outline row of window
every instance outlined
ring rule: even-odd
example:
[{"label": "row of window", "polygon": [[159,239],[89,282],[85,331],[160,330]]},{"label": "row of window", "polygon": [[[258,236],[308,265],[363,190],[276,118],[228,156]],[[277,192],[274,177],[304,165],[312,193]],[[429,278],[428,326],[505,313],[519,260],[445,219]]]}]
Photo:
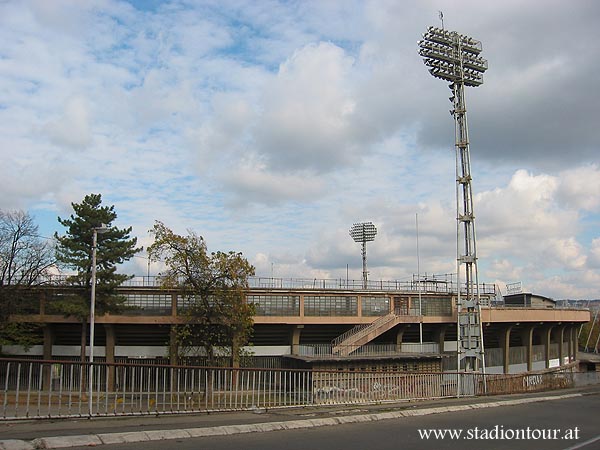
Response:
[{"label": "row of window", "polygon": [[[304,296],[304,310],[306,316],[357,316],[358,297],[354,296]],[[300,296],[296,295],[249,295],[247,298],[249,303],[255,304],[256,315],[261,316],[300,316]],[[385,297],[370,297],[366,296],[362,298],[362,314],[365,316],[375,316],[384,315],[389,312],[389,298]]]},{"label": "row of window", "polygon": [[[304,299],[304,316],[358,316],[358,296],[346,296],[306,295]],[[254,304],[257,316],[300,316],[300,295],[247,295],[247,302]],[[146,315],[171,314],[171,295],[161,294],[126,294],[126,304],[130,309],[129,313]],[[423,296],[420,301],[413,297],[409,311],[404,312],[413,315],[421,313],[426,316],[448,316],[452,314],[452,305],[449,298]],[[361,316],[384,316],[390,311],[390,298],[381,296],[361,296]],[[178,310],[185,309],[194,300],[178,296],[177,301]]]}]

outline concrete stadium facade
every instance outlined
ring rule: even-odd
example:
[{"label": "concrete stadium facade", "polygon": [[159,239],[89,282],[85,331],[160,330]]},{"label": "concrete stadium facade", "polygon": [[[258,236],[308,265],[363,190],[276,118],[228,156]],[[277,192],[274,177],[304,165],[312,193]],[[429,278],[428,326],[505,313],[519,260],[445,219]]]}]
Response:
[{"label": "concrete stadium facade", "polygon": [[[256,308],[251,351],[257,358],[286,357],[314,364],[328,362],[330,367],[349,363],[360,366],[394,362],[412,370],[430,369],[432,359],[439,358],[439,369],[451,369],[452,364],[440,360],[456,351],[457,288],[451,281],[434,279],[418,282],[370,282],[365,290],[361,281],[253,278],[246,297]],[[483,327],[488,371],[499,373],[521,372],[564,365],[577,360],[577,335],[581,325],[590,320],[590,311],[577,308],[558,308],[551,299],[524,293],[525,302],[501,300],[494,285],[482,284],[480,288],[482,307],[481,319]],[[152,359],[176,354],[172,328],[183,321],[180,312],[185,300],[177,292],[161,289],[153,278],[136,278],[118,289],[132,309],[124,314],[96,316],[95,354],[109,362],[122,358]],[[32,348],[26,353],[47,359],[78,356],[81,336],[81,324],[74,317],[66,317],[53,310],[53,302],[71,288],[58,284],[33,290],[28,297],[26,310],[13,316],[11,320],[42,324],[43,344]],[[353,329],[360,329],[361,340],[347,340],[346,351],[332,344],[340,335],[351,333]],[[4,353],[23,355],[24,349],[4,346]]]}]

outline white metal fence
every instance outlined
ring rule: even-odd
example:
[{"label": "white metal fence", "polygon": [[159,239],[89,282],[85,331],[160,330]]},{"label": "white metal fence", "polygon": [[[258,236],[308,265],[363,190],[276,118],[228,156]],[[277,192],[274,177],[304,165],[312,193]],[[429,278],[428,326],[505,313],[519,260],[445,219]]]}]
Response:
[{"label": "white metal fence", "polygon": [[198,367],[139,364],[94,364],[92,390],[88,390],[89,364],[73,362],[7,359],[0,359],[0,419],[122,415],[165,414],[193,412],[238,410],[331,404],[363,404],[404,400],[449,397],[460,395],[479,395],[485,393],[484,385],[489,393],[509,393],[572,386],[574,382],[571,370],[554,370],[534,375],[485,375],[474,373],[458,374],[454,372],[410,373],[399,371],[334,371]]}]

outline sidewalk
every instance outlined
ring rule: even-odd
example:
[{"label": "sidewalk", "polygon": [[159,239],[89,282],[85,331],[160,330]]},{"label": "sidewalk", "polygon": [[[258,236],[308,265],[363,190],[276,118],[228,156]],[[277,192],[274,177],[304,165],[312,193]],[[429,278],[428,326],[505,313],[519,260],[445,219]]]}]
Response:
[{"label": "sidewalk", "polygon": [[36,448],[63,448],[168,439],[178,439],[195,437],[329,426],[344,423],[355,423],[482,408],[486,408],[560,399],[585,395],[600,395],[600,384],[587,387],[527,394],[486,397],[433,400],[369,405],[296,408],[223,413],[157,416],[114,417],[85,419],[39,420],[0,422],[0,450],[30,450]]}]

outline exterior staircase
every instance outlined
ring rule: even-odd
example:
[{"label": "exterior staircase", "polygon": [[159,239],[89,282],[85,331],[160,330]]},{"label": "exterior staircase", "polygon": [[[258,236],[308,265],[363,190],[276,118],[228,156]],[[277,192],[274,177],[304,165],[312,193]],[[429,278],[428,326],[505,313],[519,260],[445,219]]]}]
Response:
[{"label": "exterior staircase", "polygon": [[353,352],[395,326],[400,323],[407,322],[407,317],[398,315],[394,311],[384,316],[379,317],[373,322],[369,324],[362,324],[358,325],[339,336],[332,341],[332,354],[339,356],[348,356]]}]

